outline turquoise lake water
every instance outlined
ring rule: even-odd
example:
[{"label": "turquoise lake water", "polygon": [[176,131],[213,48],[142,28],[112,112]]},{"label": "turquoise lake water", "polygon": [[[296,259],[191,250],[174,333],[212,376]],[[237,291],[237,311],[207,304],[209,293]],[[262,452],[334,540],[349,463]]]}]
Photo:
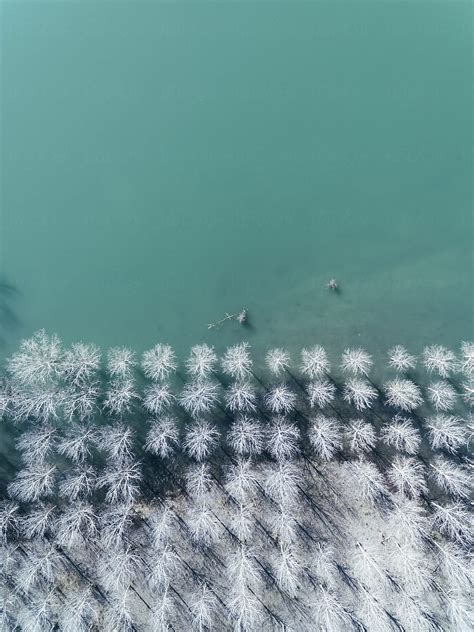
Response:
[{"label": "turquoise lake water", "polygon": [[[399,341],[417,350],[430,341],[456,346],[473,335],[472,8],[471,2],[63,2],[3,2],[1,8],[1,268],[4,281],[14,288],[1,292],[3,354],[12,352],[19,339],[42,327],[69,340],[91,340],[105,347],[123,343],[141,350],[159,341],[172,343],[181,356],[191,344],[207,341],[220,350],[227,344],[246,338],[257,352],[276,344],[295,349],[318,341],[337,354],[348,344],[362,344],[378,354]],[[244,307],[249,310],[250,328],[227,322],[221,329],[208,331],[205,324]],[[339,280],[342,292],[334,295],[323,287],[331,276]]]}]

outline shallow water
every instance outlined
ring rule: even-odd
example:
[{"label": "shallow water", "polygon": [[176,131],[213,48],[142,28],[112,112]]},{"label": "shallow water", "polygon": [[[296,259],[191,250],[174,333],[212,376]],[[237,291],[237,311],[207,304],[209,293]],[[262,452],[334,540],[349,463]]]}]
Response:
[{"label": "shallow water", "polygon": [[[472,217],[472,3],[335,2],[147,3],[10,2],[2,4],[2,123],[1,264],[3,278],[17,293],[2,292],[2,325],[3,353],[10,353],[19,339],[42,327],[68,341],[83,339],[104,345],[127,344],[140,350],[159,341],[171,342],[182,355],[191,344],[207,341],[219,348],[246,337],[257,351],[277,343],[291,349],[318,341],[337,353],[347,344],[361,343],[378,352],[397,341],[417,350],[428,341],[454,345],[472,336],[473,312]],[[246,306],[251,324],[245,331],[234,322],[209,332],[205,324]],[[342,285],[340,294],[331,293],[323,286],[334,275]]]}]

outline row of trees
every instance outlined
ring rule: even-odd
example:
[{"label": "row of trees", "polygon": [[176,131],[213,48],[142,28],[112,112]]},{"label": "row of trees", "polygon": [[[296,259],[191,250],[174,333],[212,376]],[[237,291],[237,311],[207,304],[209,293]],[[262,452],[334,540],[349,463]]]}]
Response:
[{"label": "row of trees", "polygon": [[0,398],[4,433],[14,435],[16,453],[3,455],[3,499],[0,506],[0,630],[158,630],[265,630],[377,631],[471,630],[469,601],[472,579],[469,552],[472,540],[470,439],[474,345],[463,342],[459,356],[438,345],[424,349],[421,361],[431,379],[422,382],[414,371],[417,360],[400,346],[389,350],[389,364],[396,374],[380,387],[371,379],[372,357],[362,349],[346,349],[340,362],[345,379],[333,373],[325,350],[318,346],[303,350],[295,366],[286,351],[274,348],[265,356],[267,370],[256,372],[246,342],[229,348],[220,360],[206,344],[193,347],[182,371],[170,346],[159,345],[144,353],[139,366],[131,349],[110,349],[104,371],[97,347],[80,343],[65,349],[57,337],[38,332],[8,360]]}]

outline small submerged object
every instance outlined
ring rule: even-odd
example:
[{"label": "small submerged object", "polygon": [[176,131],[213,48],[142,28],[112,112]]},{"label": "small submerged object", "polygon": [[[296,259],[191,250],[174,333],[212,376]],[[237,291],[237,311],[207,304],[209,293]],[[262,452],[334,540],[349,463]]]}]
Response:
[{"label": "small submerged object", "polygon": [[207,324],[208,329],[216,328],[222,325],[225,321],[235,319],[242,325],[246,324],[248,320],[248,311],[244,308],[238,313],[231,314],[227,312],[224,317],[214,323]]},{"label": "small submerged object", "polygon": [[246,309],[242,309],[236,317],[239,323],[243,325],[247,322],[248,314],[247,316],[247,311]]},{"label": "small submerged object", "polygon": [[339,289],[339,287],[338,283],[336,279],[333,278],[329,280],[326,285],[326,288],[330,290],[335,291]]}]

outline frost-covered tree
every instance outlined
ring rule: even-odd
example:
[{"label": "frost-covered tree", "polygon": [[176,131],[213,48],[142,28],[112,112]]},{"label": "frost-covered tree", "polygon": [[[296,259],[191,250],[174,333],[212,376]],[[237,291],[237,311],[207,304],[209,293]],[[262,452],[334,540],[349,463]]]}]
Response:
[{"label": "frost-covered tree", "polygon": [[169,408],[172,404],[175,398],[169,385],[157,382],[159,383],[153,383],[144,389],[143,405],[148,412],[153,415],[158,415],[165,409]]},{"label": "frost-covered tree", "polygon": [[282,545],[286,546],[295,545],[298,541],[298,524],[295,517],[297,510],[294,504],[285,502],[284,504],[278,504],[278,509],[272,512],[269,520],[272,531],[274,535]]},{"label": "frost-covered tree", "polygon": [[107,549],[98,561],[98,566],[97,571],[102,583],[107,590],[113,592],[118,592],[129,587],[141,570],[142,564],[141,559],[131,546],[128,545],[123,547],[116,547]]},{"label": "frost-covered tree", "polygon": [[383,442],[399,451],[412,455],[417,454],[420,448],[421,442],[421,438],[419,433],[414,427],[410,419],[402,416],[396,415],[390,422],[382,428],[380,436]]},{"label": "frost-covered tree", "polygon": [[308,383],[306,387],[309,403],[312,408],[317,406],[323,408],[331,403],[335,399],[336,389],[335,385],[327,379],[320,379],[318,380],[314,380]]},{"label": "frost-covered tree", "polygon": [[344,372],[350,375],[357,376],[362,375],[367,377],[373,364],[373,359],[363,348],[355,348],[353,349],[346,349],[342,355],[341,367]]},{"label": "frost-covered tree", "polygon": [[97,479],[95,470],[90,466],[86,466],[83,463],[69,470],[59,482],[59,495],[67,499],[71,502],[81,499],[86,499],[93,494],[97,486]]},{"label": "frost-covered tree", "polygon": [[283,349],[279,348],[276,348],[269,350],[265,357],[265,361],[270,371],[274,377],[280,377],[290,365],[290,356],[288,352]]},{"label": "frost-covered tree", "polygon": [[0,502],[0,544],[5,544],[12,538],[16,538],[19,531],[19,505],[14,502],[4,500]]},{"label": "frost-covered tree", "polygon": [[152,554],[151,565],[151,573],[148,580],[153,588],[164,588],[170,583],[179,570],[181,565],[181,561],[173,546],[168,543],[163,543],[155,548]]},{"label": "frost-covered tree", "polygon": [[467,469],[463,466],[455,463],[441,456],[437,456],[430,464],[429,472],[432,479],[441,490],[446,493],[455,497],[467,499],[472,489],[472,479]]},{"label": "frost-covered tree", "polygon": [[57,440],[57,432],[56,428],[49,424],[43,424],[28,431],[21,435],[17,443],[17,447],[22,453],[23,460],[27,463],[33,465],[44,462],[50,459],[56,448]]},{"label": "frost-covered tree", "polygon": [[300,438],[300,434],[298,429],[295,424],[287,421],[281,417],[274,417],[267,428],[266,437],[266,446],[268,451],[273,458],[277,460],[291,459],[298,453]]},{"label": "frost-covered tree", "polygon": [[51,422],[56,422],[61,418],[64,402],[65,404],[65,393],[64,389],[56,384],[48,384],[43,386],[39,384],[34,384],[30,386],[21,386],[14,391],[12,415],[15,421],[20,422],[30,421],[31,420],[44,423]]},{"label": "frost-covered tree", "polygon": [[312,347],[302,349],[301,356],[301,361],[300,368],[302,373],[307,377],[312,380],[321,378],[330,371],[330,363],[325,349],[321,345],[316,345]]},{"label": "frost-covered tree", "polygon": [[139,398],[132,379],[119,379],[115,378],[108,383],[103,405],[106,412],[118,417],[122,417],[132,412],[133,403]]},{"label": "frost-covered tree", "polygon": [[249,458],[238,458],[236,462],[228,467],[225,478],[225,487],[228,493],[240,503],[245,503],[255,491],[258,484],[258,480],[251,461]]},{"label": "frost-covered tree", "polygon": [[194,498],[199,498],[203,497],[210,492],[214,481],[209,464],[206,463],[192,464],[187,470],[185,476],[186,484],[186,488],[190,496]]},{"label": "frost-covered tree", "polygon": [[389,492],[386,486],[384,478],[382,474],[373,463],[364,459],[360,459],[349,465],[355,470],[360,487],[360,493],[365,500],[371,504],[375,504],[386,503],[390,496]]},{"label": "frost-covered tree", "polygon": [[474,376],[474,343],[464,341],[461,345],[461,355],[460,370],[468,377]]},{"label": "frost-covered tree", "polygon": [[132,588],[128,587],[122,587],[111,592],[111,598],[107,601],[107,605],[105,609],[105,628],[106,632],[116,632],[118,629],[121,632],[135,632],[136,628],[134,624]]},{"label": "frost-covered tree", "polygon": [[228,607],[231,615],[234,621],[234,630],[237,632],[243,632],[256,630],[262,620],[264,615],[264,611],[261,603],[258,599],[253,591],[242,581],[238,581],[232,585],[232,589],[228,603]]},{"label": "frost-covered tree", "polygon": [[439,543],[435,540],[431,540],[438,554],[438,558],[442,567],[444,574],[450,585],[466,592],[471,590],[473,581],[472,564],[472,557],[456,544],[447,541],[443,541]]},{"label": "frost-covered tree", "polygon": [[422,464],[413,457],[400,455],[395,457],[391,467],[388,471],[388,479],[397,491],[410,497],[415,498],[420,495],[427,493],[427,488],[424,476],[424,469]]},{"label": "frost-covered tree", "polygon": [[264,485],[266,492],[280,504],[287,504],[298,496],[298,491],[302,480],[300,468],[294,462],[288,461],[279,461],[275,464],[271,464],[267,470]]},{"label": "frost-covered tree", "polygon": [[62,378],[72,384],[79,386],[93,380],[100,368],[101,358],[101,353],[98,347],[92,344],[77,343],[73,343],[70,348],[65,351],[62,357],[60,369]]},{"label": "frost-covered tree", "polygon": [[59,438],[56,448],[58,453],[67,457],[75,463],[84,463],[91,454],[91,448],[96,439],[96,430],[94,426],[90,425],[86,426],[78,423],[73,423],[66,431],[63,436]]},{"label": "frost-covered tree", "polygon": [[36,505],[31,505],[28,512],[21,517],[21,532],[28,541],[36,538],[43,538],[49,529],[50,531],[57,519],[58,509],[54,504],[39,503]]},{"label": "frost-covered tree", "polygon": [[217,541],[221,533],[221,525],[216,516],[212,508],[213,503],[211,499],[202,498],[189,508],[187,515],[190,534],[192,538],[197,544],[208,547]]},{"label": "frost-covered tree", "polygon": [[234,452],[239,455],[255,455],[261,453],[264,443],[263,430],[261,424],[256,420],[247,416],[241,416],[232,425],[228,433],[227,438],[229,444]]},{"label": "frost-covered tree", "polygon": [[470,407],[474,407],[474,380],[470,379],[472,380],[462,383],[462,398],[466,405]]},{"label": "frost-covered tree", "polygon": [[350,420],[344,431],[344,436],[345,442],[351,452],[355,454],[358,454],[370,452],[375,446],[377,441],[377,436],[374,427],[369,423],[361,419]]},{"label": "frost-covered tree", "polygon": [[312,618],[316,626],[316,629],[322,632],[336,632],[344,630],[350,630],[353,626],[353,619],[341,601],[338,595],[331,588],[320,585],[311,604],[311,608]]},{"label": "frost-covered tree", "polygon": [[377,391],[367,382],[358,378],[352,378],[347,381],[344,386],[343,395],[344,400],[354,406],[357,410],[362,411],[370,408],[377,397]]},{"label": "frost-covered tree", "polygon": [[256,393],[254,388],[251,383],[243,381],[238,381],[230,385],[225,394],[226,404],[229,410],[233,413],[237,412],[250,413],[255,412],[257,408],[256,403]]},{"label": "frost-covered tree", "polygon": [[178,365],[175,354],[171,346],[164,344],[158,344],[151,349],[144,352],[142,358],[141,366],[146,377],[154,381],[159,381],[168,378],[170,374],[176,371]]},{"label": "frost-covered tree", "polygon": [[121,423],[116,425],[106,426],[100,429],[96,434],[96,442],[99,449],[103,451],[111,461],[121,461],[130,460],[133,456],[134,432],[131,428]]},{"label": "frost-covered tree", "polygon": [[218,612],[218,601],[215,595],[206,583],[203,583],[199,588],[199,589],[192,594],[190,602],[190,607],[192,615],[192,628],[198,632],[205,632],[214,628],[215,619]]},{"label": "frost-covered tree", "polygon": [[40,330],[34,334],[31,338],[24,340],[20,343],[20,350],[11,357],[7,362],[7,369],[14,380],[24,385],[43,384],[56,380],[60,374],[61,370],[61,364],[63,353],[61,342],[57,335],[48,336],[44,330]]},{"label": "frost-covered tree", "polygon": [[132,502],[118,502],[105,507],[102,511],[100,517],[100,535],[102,544],[107,548],[115,548],[125,546],[128,534],[131,528],[135,515],[135,511]]},{"label": "frost-covered tree", "polygon": [[296,547],[286,544],[281,544],[275,559],[275,573],[278,587],[293,599],[298,593],[302,577],[304,573],[304,569],[303,565],[299,559],[296,551]]},{"label": "frost-covered tree", "polygon": [[80,546],[95,538],[98,532],[97,527],[97,517],[93,508],[90,504],[79,501],[69,505],[67,511],[61,512],[55,524],[56,540],[59,545],[67,548],[71,548],[75,546]]},{"label": "frost-covered tree", "polygon": [[310,423],[308,431],[308,435],[311,446],[318,458],[328,461],[332,459],[337,452],[342,449],[342,434],[337,419],[323,415],[318,415],[310,419]]},{"label": "frost-covered tree", "polygon": [[443,449],[454,454],[464,443],[466,438],[466,432],[464,422],[460,417],[444,415],[439,414],[427,420],[426,425],[428,431],[430,444],[433,450]]},{"label": "frost-covered tree", "polygon": [[59,602],[56,588],[48,586],[36,589],[33,597],[28,601],[28,605],[22,608],[19,615],[19,621],[22,632],[40,632],[49,631],[54,629],[54,614],[58,610]]},{"label": "frost-covered tree", "polygon": [[217,361],[217,357],[213,348],[203,343],[203,345],[197,345],[192,347],[188,358],[186,361],[186,367],[189,374],[195,379],[203,379],[208,377],[214,369],[214,367]]},{"label": "frost-covered tree", "polygon": [[228,564],[229,579],[231,580],[231,585],[235,590],[240,591],[243,586],[253,591],[258,590],[262,582],[254,551],[251,547],[240,543],[231,553],[229,557]]},{"label": "frost-covered tree", "polygon": [[171,416],[165,416],[152,422],[146,438],[145,449],[154,454],[163,458],[168,458],[175,453],[179,445],[179,433],[177,420]]},{"label": "frost-covered tree", "polygon": [[133,371],[137,364],[136,356],[133,350],[126,347],[114,347],[109,349],[107,355],[107,369],[108,373],[112,378],[116,378],[122,380],[129,380],[133,378]]},{"label": "frost-covered tree", "polygon": [[217,384],[207,379],[197,379],[185,385],[179,397],[179,402],[188,414],[195,417],[211,412],[217,404],[219,391]]},{"label": "frost-covered tree", "polygon": [[208,458],[211,453],[217,446],[219,435],[217,428],[212,424],[204,420],[199,420],[195,422],[186,430],[183,442],[183,446],[189,456],[197,461],[201,461]]},{"label": "frost-covered tree", "polygon": [[56,476],[56,467],[47,463],[42,463],[34,464],[30,463],[16,475],[15,479],[8,485],[8,492],[11,497],[26,503],[35,502],[42,498],[46,498],[52,496],[55,490]]},{"label": "frost-covered tree", "polygon": [[142,479],[142,475],[138,464],[126,459],[120,459],[111,462],[97,477],[97,488],[106,488],[105,501],[112,504],[121,503],[130,504],[136,501],[140,492],[140,483]]},{"label": "frost-covered tree", "polygon": [[287,414],[294,408],[296,401],[296,395],[287,384],[281,383],[272,387],[265,393],[264,400],[266,407],[274,414]]},{"label": "frost-covered tree", "polygon": [[448,618],[453,630],[458,630],[461,632],[468,632],[474,626],[474,618],[472,610],[472,606],[470,598],[457,590],[452,590],[444,594],[444,601]]},{"label": "frost-covered tree", "polygon": [[440,377],[445,378],[449,377],[456,369],[456,357],[454,353],[448,349],[440,345],[432,345],[424,348],[423,353],[423,363],[429,373],[437,373]]},{"label": "frost-covered tree", "polygon": [[232,513],[230,520],[231,520],[230,524],[231,528],[239,540],[244,543],[249,543],[254,535],[256,524],[252,512],[246,504],[239,503]]},{"label": "frost-covered tree", "polygon": [[229,347],[226,351],[221,362],[223,372],[236,380],[244,380],[251,373],[252,367],[252,360],[249,353],[250,345],[246,342],[245,342]]},{"label": "frost-covered tree", "polygon": [[446,381],[437,381],[430,384],[427,388],[428,396],[429,400],[436,411],[447,411],[453,408],[457,399],[457,394],[455,389]]},{"label": "frost-covered tree", "polygon": [[34,589],[43,586],[53,586],[59,577],[59,573],[63,570],[63,564],[62,559],[55,547],[47,542],[37,542],[35,546],[22,561],[15,573],[15,582],[17,587],[26,594]]},{"label": "frost-covered tree", "polygon": [[151,616],[151,632],[168,632],[169,630],[176,629],[176,622],[179,618],[176,598],[174,598],[173,593],[169,585],[166,585],[158,594],[155,599]]},{"label": "frost-covered tree", "polygon": [[60,615],[60,628],[65,632],[89,632],[93,627],[98,625],[99,619],[99,606],[90,586],[74,585],[75,586],[68,588]]},{"label": "frost-covered tree", "polygon": [[434,529],[439,531],[450,539],[467,548],[471,546],[474,540],[473,521],[473,514],[469,511],[465,505],[460,502],[452,502],[442,505],[433,501],[434,512],[431,517]]},{"label": "frost-covered tree", "polygon": [[414,369],[416,365],[416,358],[407,351],[406,348],[400,345],[397,345],[388,350],[389,366],[400,372],[405,372],[411,369]]},{"label": "frost-covered tree", "polygon": [[410,380],[397,378],[390,381],[385,384],[386,401],[387,405],[401,410],[405,412],[410,412],[419,407],[423,402],[422,394],[418,386]]},{"label": "frost-covered tree", "polygon": [[98,381],[93,381],[79,386],[74,385],[67,388],[62,392],[62,408],[65,418],[70,422],[76,419],[83,423],[91,420],[98,411],[98,400],[100,393],[100,386]]}]

